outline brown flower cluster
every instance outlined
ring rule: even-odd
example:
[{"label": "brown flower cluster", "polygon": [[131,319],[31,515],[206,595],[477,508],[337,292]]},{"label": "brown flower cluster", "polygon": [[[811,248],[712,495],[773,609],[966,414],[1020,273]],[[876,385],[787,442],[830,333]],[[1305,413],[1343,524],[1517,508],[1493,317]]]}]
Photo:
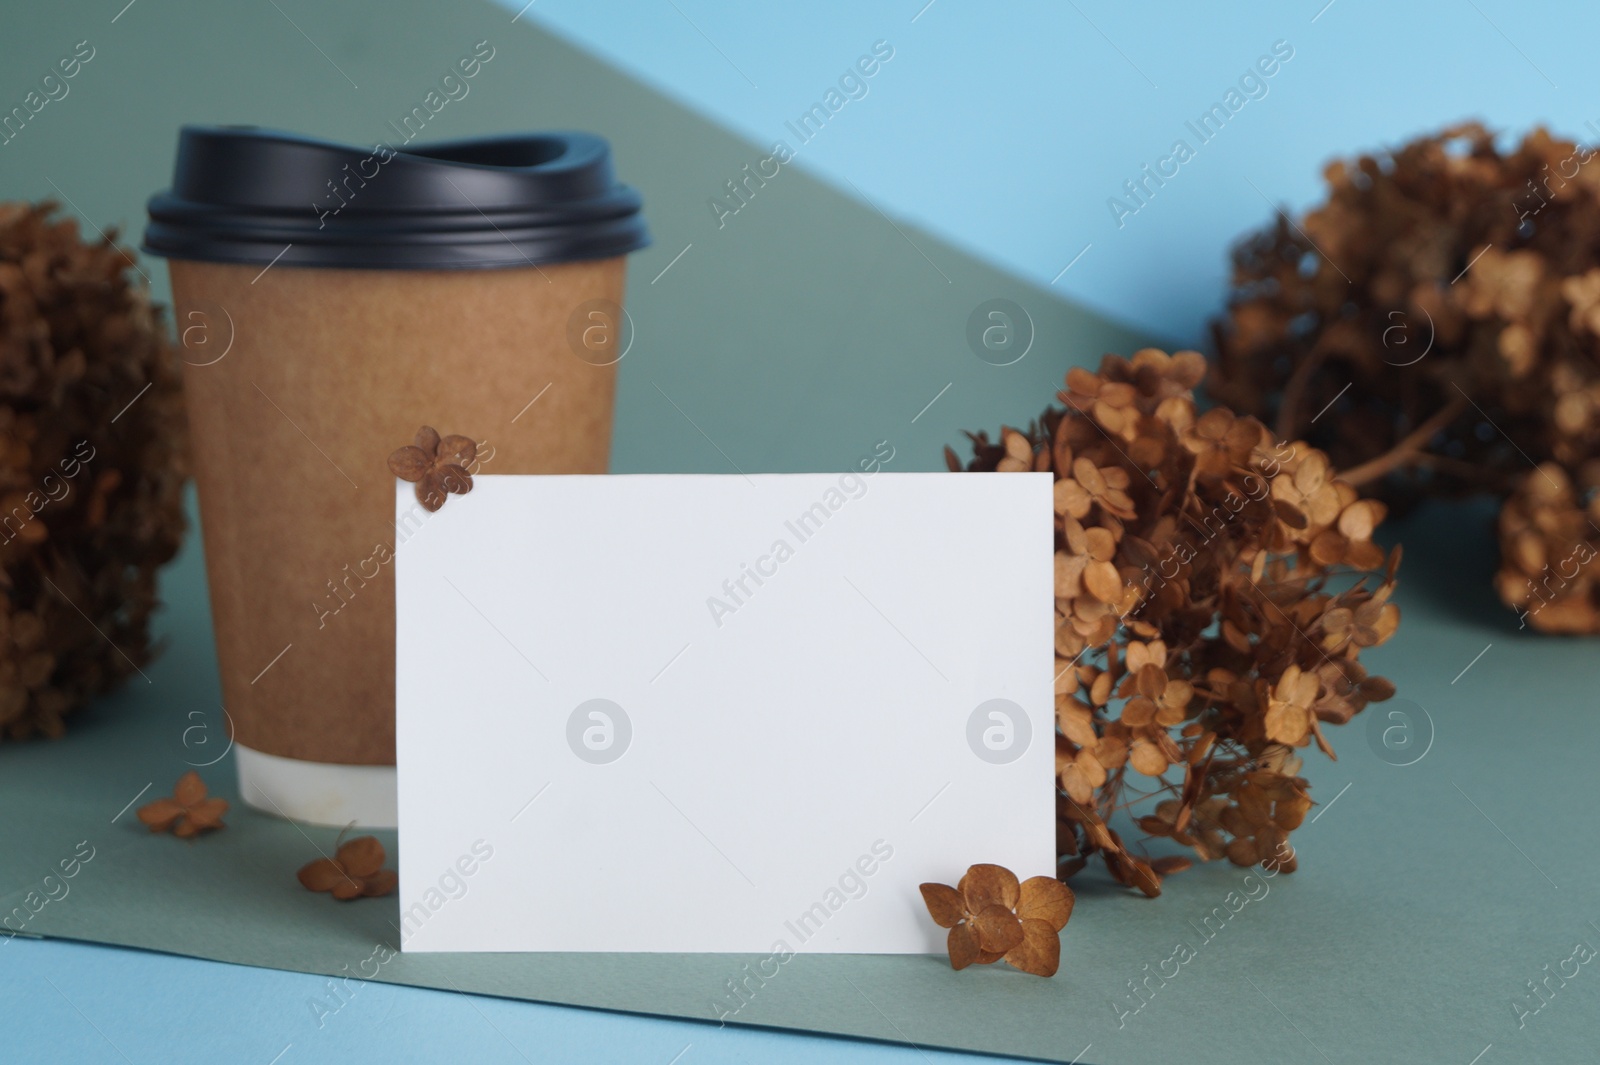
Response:
[{"label": "brown flower cluster", "polygon": [[[1332,758],[1326,728],[1347,722],[1369,703],[1391,697],[1394,686],[1365,672],[1359,653],[1390,638],[1398,627],[1399,609],[1390,601],[1400,550],[1386,557],[1370,536],[1386,510],[1335,475],[1325,454],[1301,442],[1279,442],[1259,421],[1216,408],[1200,413],[1192,392],[1207,370],[1201,355],[1145,349],[1128,360],[1107,355],[1098,373],[1070,370],[1060,402],[1025,432],[1005,428],[998,443],[976,434],[970,471],[1052,471],[1056,517],[1056,679],[1059,848],[1069,876],[1098,853],[1116,880],[1154,896],[1163,876],[1189,864],[1180,854],[1149,861],[1111,825],[1113,814],[1128,809],[1143,834],[1175,840],[1204,860],[1226,857],[1242,866],[1273,858],[1292,872],[1286,840],[1312,806],[1299,750],[1313,743]],[[951,470],[962,465],[947,448]]]},{"label": "brown flower cluster", "polygon": [[1502,563],[1495,582],[1502,601],[1518,610],[1522,625],[1553,633],[1590,633],[1596,631],[1600,610],[1600,569],[1592,566],[1600,539],[1600,495],[1593,495],[1585,505],[1566,471],[1557,463],[1546,463],[1521,481],[1502,505],[1498,521]]},{"label": "brown flower cluster", "polygon": [[930,915],[940,927],[948,928],[947,948],[952,968],[959,970],[973,964],[989,964],[1001,960],[1020,970],[1048,978],[1059,969],[1060,951],[1059,934],[1069,921],[1075,901],[1072,891],[1053,876],[1038,876],[1019,883],[1015,874],[1000,865],[980,864],[971,866],[956,888],[936,883],[924,883],[919,887]]},{"label": "brown flower cluster", "polygon": [[[1532,627],[1559,632],[1600,632],[1593,573],[1586,562],[1563,576],[1532,562],[1528,507],[1537,498],[1546,525],[1582,523],[1598,539],[1581,502],[1600,488],[1600,164],[1592,150],[1537,129],[1503,152],[1485,127],[1470,122],[1396,148],[1327,167],[1328,199],[1296,225],[1284,216],[1234,249],[1232,295],[1227,315],[1214,329],[1219,356],[1210,391],[1233,408],[1271,420],[1281,438],[1303,437],[1325,451],[1353,484],[1373,483],[1393,503],[1431,495],[1486,491],[1513,498],[1501,522],[1503,562],[1495,587]],[[1557,467],[1568,490],[1550,491]],[[1571,554],[1559,549],[1546,560],[1553,566]]]},{"label": "brown flower cluster", "polygon": [[0,204],[0,739],[62,735],[66,716],[95,696],[110,690],[150,660],[149,618],[156,606],[156,570],[174,555],[183,537],[184,421],[177,366],[158,311],[129,276],[132,259],[109,238],[93,244],[81,241],[75,221],[53,219],[55,205]]}]

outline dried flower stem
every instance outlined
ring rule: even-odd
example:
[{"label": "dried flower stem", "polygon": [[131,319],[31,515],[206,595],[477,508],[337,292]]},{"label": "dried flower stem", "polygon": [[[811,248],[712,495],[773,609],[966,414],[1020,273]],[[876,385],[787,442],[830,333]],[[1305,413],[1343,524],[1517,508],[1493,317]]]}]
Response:
[{"label": "dried flower stem", "polygon": [[1341,479],[1355,487],[1360,488],[1379,480],[1396,470],[1434,458],[1422,449],[1432,438],[1449,425],[1466,410],[1470,402],[1465,394],[1458,395],[1384,454],[1340,474]]},{"label": "dried flower stem", "polygon": [[1327,348],[1315,348],[1298,362],[1285,385],[1275,426],[1276,436],[1281,440],[1294,440],[1302,436],[1298,421],[1299,415],[1309,383],[1326,359]]}]

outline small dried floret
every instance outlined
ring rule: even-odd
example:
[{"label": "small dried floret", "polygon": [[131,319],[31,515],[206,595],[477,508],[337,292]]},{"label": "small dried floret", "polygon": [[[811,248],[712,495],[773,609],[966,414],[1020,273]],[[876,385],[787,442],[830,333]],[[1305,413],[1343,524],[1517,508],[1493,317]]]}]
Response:
[{"label": "small dried floret", "polygon": [[947,948],[952,968],[959,970],[973,964],[990,964],[1001,959],[1014,967],[1038,976],[1051,977],[1059,968],[1060,946],[1059,935],[1070,919],[1075,900],[1073,892],[1054,876],[1037,876],[1021,882],[1009,869],[993,864],[972,865],[956,887],[928,882],[919,887],[930,914],[938,926],[950,929]]},{"label": "small dried floret", "polygon": [[190,839],[203,832],[226,828],[222,818],[229,806],[227,801],[218,797],[209,797],[206,786],[197,772],[189,770],[175,783],[173,796],[160,798],[140,807],[135,816],[153,832],[170,832],[181,838]]}]

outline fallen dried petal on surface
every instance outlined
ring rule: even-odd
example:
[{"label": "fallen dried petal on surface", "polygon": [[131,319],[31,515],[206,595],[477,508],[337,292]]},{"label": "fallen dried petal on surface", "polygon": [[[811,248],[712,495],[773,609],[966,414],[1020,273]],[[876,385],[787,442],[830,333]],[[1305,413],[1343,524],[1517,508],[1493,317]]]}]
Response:
[{"label": "fallen dried petal on surface", "polygon": [[360,897],[371,897],[387,895],[395,890],[397,878],[395,871],[382,868],[387,855],[380,841],[372,836],[361,836],[344,843],[338,847],[334,857],[322,856],[302,866],[297,873],[297,878],[308,891],[331,893],[334,898],[345,901]]},{"label": "fallen dried petal on surface", "polygon": [[1058,971],[1060,950],[1059,931],[1066,926],[1073,908],[1074,894],[1055,877],[1039,876],[1020,883],[1010,870],[990,863],[971,866],[957,888],[930,882],[919,887],[934,923],[950,929],[947,939],[947,950],[952,968],[959,970],[975,964],[989,964],[1002,959],[1021,971],[1048,977]]},{"label": "fallen dried petal on surface", "polygon": [[207,796],[206,786],[197,772],[191,770],[182,775],[174,785],[174,795],[169,798],[159,798],[140,807],[137,812],[137,818],[154,832],[170,831],[180,838],[192,838],[204,832],[227,827],[221,819],[230,806],[225,799]]}]

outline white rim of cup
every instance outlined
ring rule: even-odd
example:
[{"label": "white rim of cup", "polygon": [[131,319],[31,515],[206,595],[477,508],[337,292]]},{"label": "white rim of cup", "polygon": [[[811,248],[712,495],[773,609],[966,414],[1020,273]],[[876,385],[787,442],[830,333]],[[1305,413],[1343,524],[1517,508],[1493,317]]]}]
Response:
[{"label": "white rim of cup", "polygon": [[398,818],[396,767],[392,766],[330,764],[276,756],[236,744],[234,748],[241,798],[249,805],[264,812],[294,821],[327,826],[396,829]]}]

